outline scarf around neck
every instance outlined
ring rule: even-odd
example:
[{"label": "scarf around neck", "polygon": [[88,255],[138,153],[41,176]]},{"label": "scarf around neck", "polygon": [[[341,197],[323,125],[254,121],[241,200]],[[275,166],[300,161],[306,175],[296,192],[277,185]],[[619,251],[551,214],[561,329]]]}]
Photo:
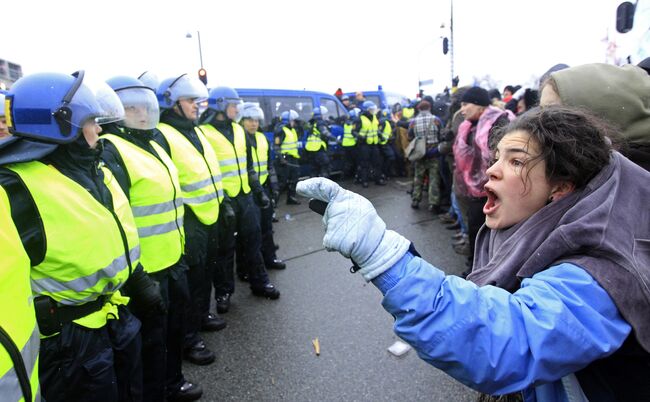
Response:
[{"label": "scarf around neck", "polygon": [[477,235],[473,272],[466,278],[480,286],[491,285],[513,292],[519,289],[522,280],[555,265],[566,262],[582,267],[607,291],[623,317],[632,327],[636,338],[644,349],[650,351],[650,174],[617,152],[613,152],[609,163],[583,188],[547,205],[526,220],[504,230],[490,230],[484,224]]}]

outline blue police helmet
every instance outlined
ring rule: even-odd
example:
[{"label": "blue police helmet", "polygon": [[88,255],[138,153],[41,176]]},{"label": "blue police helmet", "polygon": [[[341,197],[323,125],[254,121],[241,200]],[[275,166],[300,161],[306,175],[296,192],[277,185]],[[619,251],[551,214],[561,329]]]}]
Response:
[{"label": "blue police helmet", "polygon": [[322,106],[317,106],[319,107],[314,108],[312,112],[313,116],[316,118],[322,119],[324,115],[325,115],[328,113],[328,109],[326,107]]},{"label": "blue police helmet", "polygon": [[116,76],[107,80],[107,84],[115,91],[121,102],[125,110],[125,115],[124,120],[119,124],[129,128],[143,130],[150,130],[156,127],[159,122],[160,112],[157,98],[153,90],[138,79],[126,76]]},{"label": "blue police helmet", "polygon": [[160,81],[158,77],[155,73],[148,71],[144,71],[141,75],[137,77],[144,85],[150,88],[155,92],[160,84]]},{"label": "blue police helmet", "polygon": [[233,104],[238,105],[242,103],[242,100],[235,89],[228,87],[222,86],[214,88],[209,91],[208,100],[208,108],[214,110],[225,113],[228,105]]},{"label": "blue police helmet", "polygon": [[364,101],[362,105],[363,110],[368,111],[373,109],[377,110],[377,108],[376,104],[372,101],[366,100],[368,101]]},{"label": "blue police helmet", "polygon": [[360,109],[355,107],[356,108],[352,108],[354,109],[349,110],[349,114],[350,118],[354,119],[358,118],[361,112],[361,110]]},{"label": "blue police helmet", "polygon": [[45,142],[63,144],[73,142],[81,133],[81,129],[88,121],[101,124],[124,119],[124,110],[116,94],[104,83],[93,85],[84,84],[84,71],[79,71],[71,75],[56,73],[41,73],[25,76],[17,81],[7,95],[8,126],[11,133],[17,136],[32,138]]},{"label": "blue police helmet", "polygon": [[299,118],[299,114],[294,110],[289,110],[291,111],[286,111],[281,114],[282,123],[288,123],[289,121],[296,120]]},{"label": "blue police helmet", "polygon": [[196,103],[200,103],[206,100],[208,96],[208,91],[204,84],[197,78],[183,73],[182,75],[165,79],[161,82],[156,91],[156,96],[161,109],[170,109],[182,98],[187,99],[191,99]]}]

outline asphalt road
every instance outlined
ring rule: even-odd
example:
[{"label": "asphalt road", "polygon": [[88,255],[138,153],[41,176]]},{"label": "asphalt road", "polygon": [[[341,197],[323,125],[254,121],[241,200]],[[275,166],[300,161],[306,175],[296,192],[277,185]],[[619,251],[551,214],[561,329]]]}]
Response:
[{"label": "asphalt road", "polygon": [[[401,357],[392,356],[386,349],[398,339],[392,330],[392,318],[381,306],[381,293],[371,284],[367,284],[359,275],[349,274],[350,262],[338,254],[323,249],[321,217],[308,209],[306,199],[300,206],[286,206],[282,200],[276,214],[281,221],[275,224],[275,239],[280,245],[278,256],[287,262],[287,270],[270,272],[271,280],[282,292],[280,299],[273,301],[253,296],[244,282],[238,282],[230,311],[222,316],[229,322],[227,328],[217,333],[203,333],[204,338],[209,347],[217,353],[217,361],[213,365],[201,367],[185,363],[184,370],[186,378],[201,384],[204,390],[203,401],[472,401],[475,397],[473,391],[421,360],[413,350]],[[341,185],[369,198],[389,227],[409,238],[426,260],[450,274],[457,274],[463,271],[463,259],[450,248],[450,232],[425,208],[417,210],[410,209],[410,198],[406,191],[410,186],[405,180],[396,179],[384,187],[372,186],[366,190],[347,181]],[[316,356],[312,342],[316,337],[320,342],[320,356]]]}]

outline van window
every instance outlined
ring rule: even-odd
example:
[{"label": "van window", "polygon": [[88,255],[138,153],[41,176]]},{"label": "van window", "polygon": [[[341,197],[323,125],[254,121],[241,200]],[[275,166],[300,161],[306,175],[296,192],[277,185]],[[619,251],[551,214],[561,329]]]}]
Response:
[{"label": "van window", "polygon": [[408,99],[405,97],[398,94],[392,93],[385,93],[387,104],[388,102],[387,108],[392,108],[397,102],[401,105],[408,103]]},{"label": "van window", "polygon": [[[372,101],[380,110],[382,107],[382,103],[380,99],[379,95],[368,95],[365,97],[366,99]],[[358,105],[359,108],[362,105]]]},{"label": "van window", "polygon": [[336,120],[341,116],[346,114],[333,99],[327,98],[320,98],[319,102],[321,106],[323,106],[328,110],[327,114],[322,118],[325,120]]},{"label": "van window", "polygon": [[312,99],[309,97],[303,97],[279,96],[275,97],[271,96],[269,100],[271,111],[274,117],[279,117],[282,112],[293,109],[299,114],[301,120],[307,121],[311,118],[313,109]]}]

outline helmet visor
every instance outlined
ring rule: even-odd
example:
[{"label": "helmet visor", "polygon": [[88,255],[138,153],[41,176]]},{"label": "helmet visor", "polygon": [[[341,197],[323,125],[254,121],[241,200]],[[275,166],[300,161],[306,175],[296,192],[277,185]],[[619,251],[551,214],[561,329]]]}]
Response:
[{"label": "helmet visor", "polygon": [[172,101],[176,101],[182,98],[187,99],[191,99],[197,103],[200,103],[208,99],[208,91],[204,84],[197,78],[193,78],[186,74],[184,74],[171,83],[168,90],[171,94]]},{"label": "helmet visor", "polygon": [[[70,112],[55,113],[58,118],[77,128],[81,128],[86,124],[92,121],[98,124],[106,124],[124,119],[124,109],[120,100],[114,91],[105,82],[84,80],[83,75],[77,78],[83,80],[74,93],[68,104],[64,98],[62,106],[59,110],[60,111],[66,107]],[[75,89],[76,85],[72,86],[71,90]]]},{"label": "helmet visor", "polygon": [[116,93],[121,101],[124,108],[125,114],[122,124],[126,127],[134,129],[145,130],[149,130],[155,128],[159,121],[159,106],[155,94],[149,88],[127,88]]},{"label": "helmet visor", "polygon": [[238,119],[249,119],[256,120],[260,122],[264,121],[264,113],[262,109],[255,103],[251,103],[247,102],[248,103],[242,103],[238,105]]}]

